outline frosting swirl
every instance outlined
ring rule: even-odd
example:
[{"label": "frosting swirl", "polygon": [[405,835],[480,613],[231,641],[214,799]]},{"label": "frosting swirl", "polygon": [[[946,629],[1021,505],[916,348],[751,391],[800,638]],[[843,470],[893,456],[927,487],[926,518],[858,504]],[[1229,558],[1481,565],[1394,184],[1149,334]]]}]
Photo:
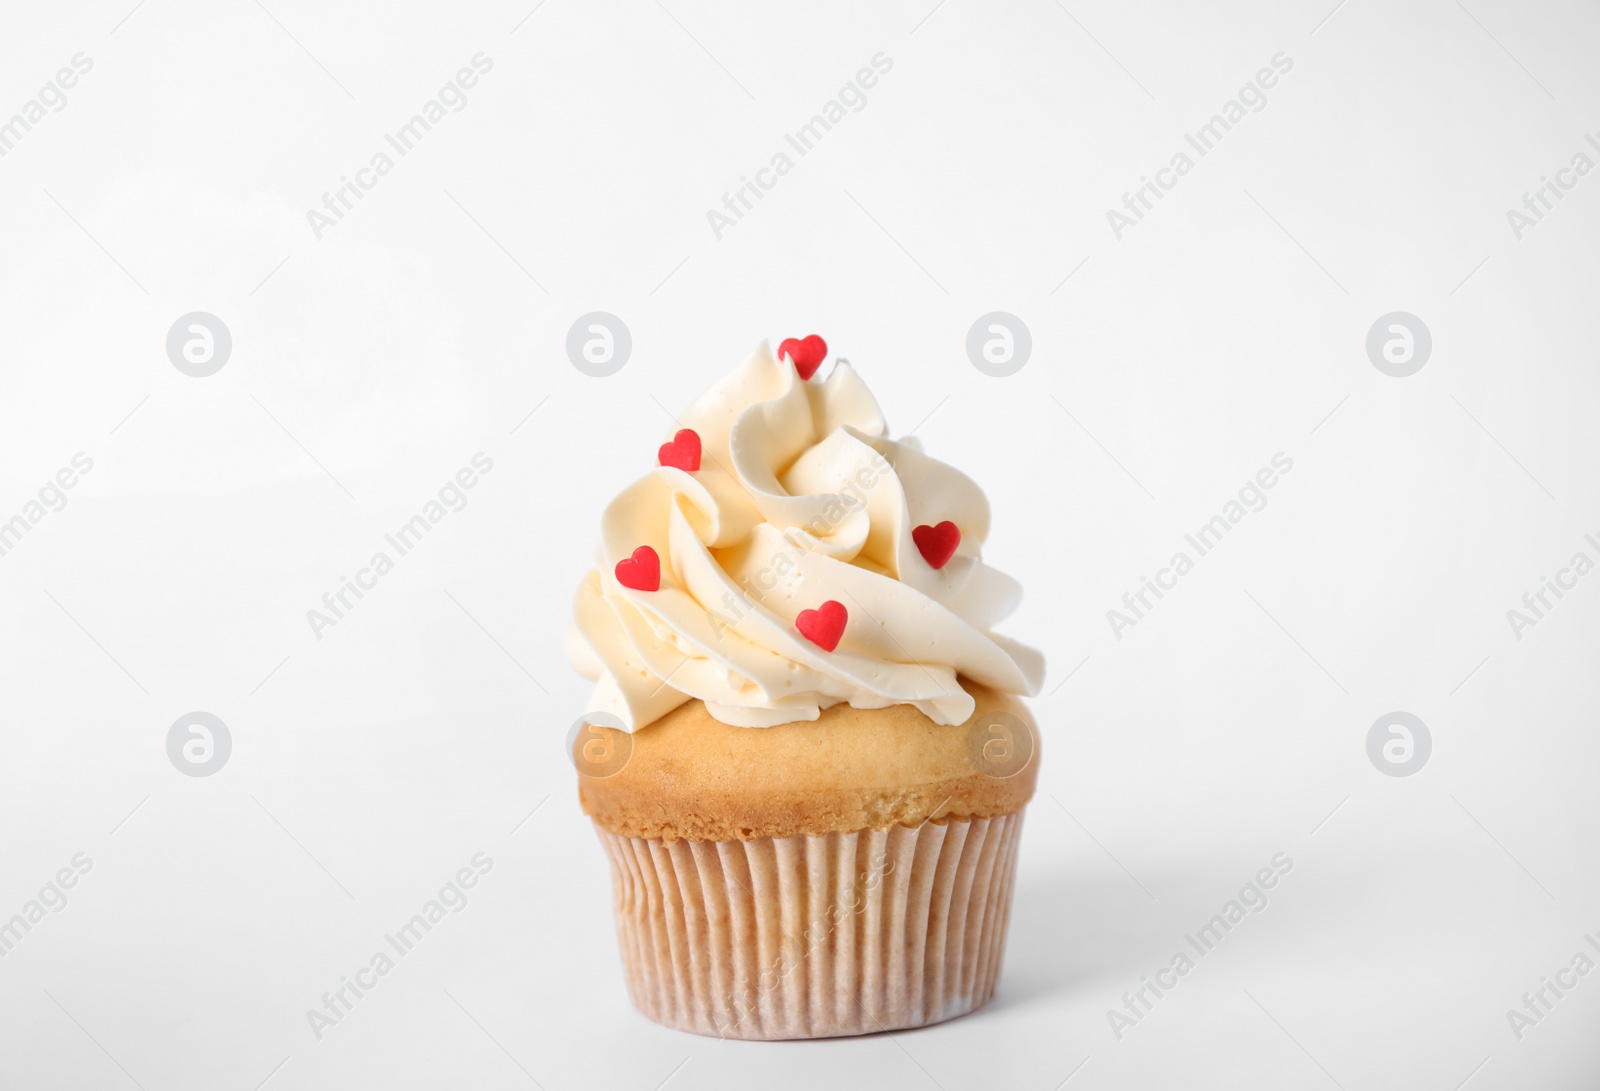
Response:
[{"label": "frosting swirl", "polygon": [[[712,717],[735,726],[762,727],[815,718],[842,701],[860,709],[910,703],[939,724],[963,723],[975,704],[957,682],[958,674],[1003,692],[1036,694],[1045,669],[1040,653],[989,632],[1021,599],[1017,582],[982,563],[978,552],[989,531],[988,500],[971,478],[923,453],[913,440],[891,441],[879,406],[849,363],[839,359],[825,383],[805,381],[763,343],[747,362],[701,396],[682,416],[681,426],[698,432],[703,454],[698,472],[662,465],[621,493],[604,511],[597,565],[577,591],[568,651],[579,670],[597,683],[589,711],[611,713],[633,732],[694,697],[703,700]],[[825,651],[796,630],[796,617],[830,599],[845,606],[849,619],[836,650]],[[937,571],[919,553],[912,529],[949,520],[961,531],[956,554]],[[660,557],[660,588],[634,591],[616,580],[615,565],[646,545]]]}]

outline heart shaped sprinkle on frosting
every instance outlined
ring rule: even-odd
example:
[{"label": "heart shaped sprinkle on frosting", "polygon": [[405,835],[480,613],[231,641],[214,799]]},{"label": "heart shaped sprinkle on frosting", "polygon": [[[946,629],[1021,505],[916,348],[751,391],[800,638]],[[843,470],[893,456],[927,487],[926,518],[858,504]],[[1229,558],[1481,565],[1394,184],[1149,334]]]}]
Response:
[{"label": "heart shaped sprinkle on frosting", "polygon": [[791,360],[802,380],[809,380],[817,371],[827,354],[827,344],[821,336],[813,334],[801,339],[790,338],[782,341],[779,346],[778,355],[780,359],[786,356]]},{"label": "heart shaped sprinkle on frosting", "polygon": [[632,590],[650,592],[660,590],[660,560],[656,551],[650,546],[641,546],[633,551],[632,557],[618,562],[615,567],[615,575],[619,583]]},{"label": "heart shaped sprinkle on frosting", "polygon": [[658,460],[660,465],[673,467],[689,472],[696,472],[701,468],[702,444],[699,434],[692,429],[682,429],[677,432],[674,440],[659,447]]},{"label": "heart shaped sprinkle on frosting", "polygon": [[935,525],[919,525],[913,529],[912,534],[914,542],[925,561],[935,570],[942,569],[957,551],[961,538],[960,529],[952,522],[947,520]]},{"label": "heart shaped sprinkle on frosting", "polygon": [[795,622],[796,629],[810,641],[829,652],[834,651],[839,643],[848,620],[847,610],[841,603],[828,599],[818,609],[801,611]]}]

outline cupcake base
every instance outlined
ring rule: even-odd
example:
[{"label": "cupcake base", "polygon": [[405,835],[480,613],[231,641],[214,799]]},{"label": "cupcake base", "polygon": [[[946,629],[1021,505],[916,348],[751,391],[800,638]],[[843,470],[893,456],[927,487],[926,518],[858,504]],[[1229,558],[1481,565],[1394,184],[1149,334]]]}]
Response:
[{"label": "cupcake base", "polygon": [[991,998],[1002,962],[1022,819],[1021,810],[1012,814],[845,833],[738,841],[646,840],[596,830],[612,864],[619,943],[630,995],[641,1013],[664,1025],[705,1035],[761,1040],[853,1035],[928,1025],[970,1012]]}]

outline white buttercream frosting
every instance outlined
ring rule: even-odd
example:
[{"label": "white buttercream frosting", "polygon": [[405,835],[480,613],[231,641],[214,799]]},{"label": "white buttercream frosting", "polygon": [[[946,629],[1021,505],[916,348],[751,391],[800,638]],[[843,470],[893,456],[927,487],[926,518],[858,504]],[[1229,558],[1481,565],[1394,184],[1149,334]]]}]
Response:
[{"label": "white buttercream frosting", "polygon": [[[569,647],[575,666],[597,683],[588,711],[614,714],[632,732],[695,697],[703,700],[712,716],[731,725],[761,727],[817,718],[822,710],[843,701],[861,709],[909,703],[940,724],[962,723],[971,716],[975,702],[956,682],[957,674],[1006,693],[1036,694],[1045,669],[1041,654],[990,632],[1019,603],[1019,584],[983,563],[978,553],[989,531],[988,501],[973,480],[907,442],[890,440],[880,408],[852,366],[840,359],[826,381],[802,381],[790,362],[775,360],[766,345],[684,411],[679,426],[697,431],[704,451],[698,472],[659,465],[613,500],[603,515],[598,563],[578,587]],[[836,650],[826,652],[795,629],[797,615],[832,599],[845,607],[849,618]],[[913,540],[913,527],[949,520],[961,530],[957,553],[938,571],[927,564]],[[633,590],[618,583],[614,567],[641,546],[651,546],[660,557],[661,585],[656,591]]]}]

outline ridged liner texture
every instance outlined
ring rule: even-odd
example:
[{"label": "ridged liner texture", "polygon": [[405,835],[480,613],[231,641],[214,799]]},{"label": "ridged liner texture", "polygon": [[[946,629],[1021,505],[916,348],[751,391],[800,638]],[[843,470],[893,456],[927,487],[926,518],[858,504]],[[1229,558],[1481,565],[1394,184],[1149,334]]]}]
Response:
[{"label": "ridged liner texture", "polygon": [[646,840],[596,830],[612,862],[619,943],[630,995],[641,1012],[664,1025],[705,1035],[764,1040],[852,1035],[933,1024],[972,1011],[992,997],[1002,961],[1023,816],[1015,814],[829,835],[714,842]]}]

